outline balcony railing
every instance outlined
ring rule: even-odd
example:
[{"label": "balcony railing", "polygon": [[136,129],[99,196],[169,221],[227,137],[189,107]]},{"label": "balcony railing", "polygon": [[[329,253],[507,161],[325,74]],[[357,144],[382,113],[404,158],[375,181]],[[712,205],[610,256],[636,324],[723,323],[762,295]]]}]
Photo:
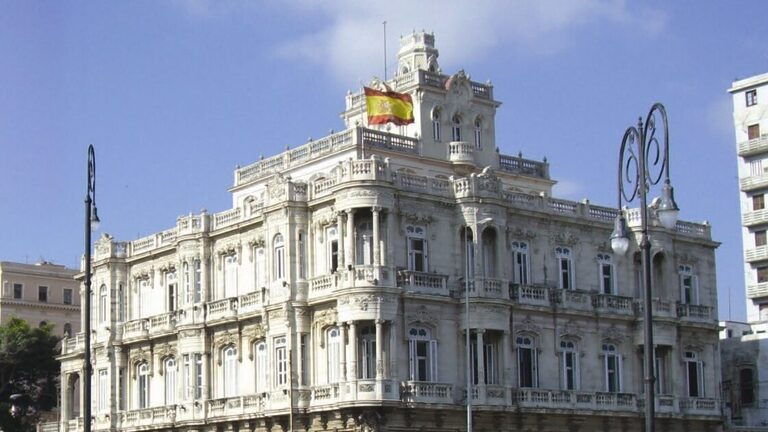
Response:
[{"label": "balcony railing", "polygon": [[746,140],[748,141],[743,141],[738,144],[738,155],[742,157],[747,156],[751,156],[757,154],[763,153],[768,151],[768,135],[762,135],[757,138]]},{"label": "balcony railing", "polygon": [[707,322],[712,321],[712,308],[708,306],[691,304],[677,303],[677,314],[681,319],[690,321]]},{"label": "balcony railing", "polygon": [[402,400],[406,402],[429,403],[444,403],[449,404],[454,402],[453,397],[453,385],[446,383],[437,383],[425,382],[407,381],[401,383],[400,394]]},{"label": "balcony railing", "polygon": [[750,263],[761,261],[768,260],[768,246],[759,246],[752,249],[747,249],[745,255],[745,260]]},{"label": "balcony railing", "polygon": [[746,192],[763,188],[768,187],[768,175],[764,174],[760,175],[752,176],[745,177],[740,180],[740,187],[741,191]]},{"label": "balcony railing", "polygon": [[66,338],[62,346],[62,354],[66,354],[78,352],[84,350],[84,333],[82,332],[75,335],[76,336]]},{"label": "balcony railing", "polygon": [[742,213],[742,224],[746,226],[751,226],[768,223],[768,209],[763,209]]},{"label": "balcony railing", "polygon": [[689,414],[712,415],[720,415],[720,405],[719,400],[710,398],[685,398],[679,400],[679,407],[681,412]]},{"label": "balcony railing", "polygon": [[207,312],[207,320],[215,320],[231,318],[237,315],[238,299],[234,297],[227,298],[210,302],[206,304]]},{"label": "balcony railing", "polygon": [[518,303],[524,305],[541,306],[550,307],[550,299],[549,288],[544,286],[530,285],[525,285],[513,284],[511,292],[512,299]]},{"label": "balcony railing", "polygon": [[403,287],[406,292],[412,292],[417,293],[447,296],[449,294],[447,284],[449,275],[445,275],[433,273],[419,272],[407,270],[402,270],[398,272],[398,285]]},{"label": "balcony railing", "polygon": [[[652,300],[652,313],[654,317],[673,318],[677,317],[677,313],[673,303],[664,301],[658,298]],[[641,318],[643,317],[644,307],[644,301],[639,299],[634,299],[634,305],[637,315]]]},{"label": "balcony railing", "polygon": [[455,163],[470,163],[474,164],[474,152],[475,148],[473,144],[465,141],[456,141],[448,143],[448,161]]},{"label": "balcony railing", "polygon": [[768,297],[768,283],[764,282],[763,283],[753,284],[748,285],[747,290],[747,298],[752,299],[760,298],[764,297]]},{"label": "balcony railing", "polygon": [[637,411],[635,394],[625,393],[583,392],[556,390],[532,389],[512,389],[512,395],[513,403],[521,407],[532,408],[567,409],[610,411]]},{"label": "balcony railing", "polygon": [[592,297],[592,305],[598,313],[608,313],[626,315],[634,315],[633,302],[633,298],[621,296],[605,294],[594,294]]}]

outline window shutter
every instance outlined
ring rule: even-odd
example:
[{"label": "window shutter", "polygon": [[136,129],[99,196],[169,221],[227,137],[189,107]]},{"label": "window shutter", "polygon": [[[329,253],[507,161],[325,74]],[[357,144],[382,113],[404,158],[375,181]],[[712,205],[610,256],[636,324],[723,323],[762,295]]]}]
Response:
[{"label": "window shutter", "polygon": [[416,340],[409,340],[409,377],[411,381],[415,381],[415,377],[416,375],[415,370],[416,344]]},{"label": "window shutter", "polygon": [[692,276],[692,303],[696,304],[700,304],[698,277],[699,276]]}]

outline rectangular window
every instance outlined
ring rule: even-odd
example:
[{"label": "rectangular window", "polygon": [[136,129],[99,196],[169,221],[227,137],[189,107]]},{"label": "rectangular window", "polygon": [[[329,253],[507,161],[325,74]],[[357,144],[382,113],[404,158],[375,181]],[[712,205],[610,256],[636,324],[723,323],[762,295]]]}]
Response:
[{"label": "rectangular window", "polygon": [[519,382],[519,387],[526,388],[537,387],[537,372],[536,367],[537,359],[534,346],[519,346],[517,350]]},{"label": "rectangular window", "polygon": [[615,393],[621,391],[620,374],[620,360],[618,355],[614,354],[605,354],[605,359],[606,391]]},{"label": "rectangular window", "polygon": [[285,337],[275,339],[275,368],[276,384],[281,387],[288,384],[288,363],[286,341]]},{"label": "rectangular window", "polygon": [[168,285],[167,294],[168,292],[168,299],[167,310],[170,312],[176,310],[177,298],[177,285],[174,283]]},{"label": "rectangular window", "polygon": [[613,294],[613,268],[612,264],[604,262],[600,264],[600,272],[601,280],[600,278],[601,288],[601,292],[605,294]]},{"label": "rectangular window", "polygon": [[427,272],[428,270],[427,264],[426,241],[424,238],[408,237],[408,266],[409,270],[421,272]]},{"label": "rectangular window", "polygon": [[300,381],[299,385],[307,385],[309,382],[309,369],[310,361],[309,354],[310,356],[309,334],[304,333],[300,335],[301,350],[300,354],[302,362],[301,361]]},{"label": "rectangular window", "polygon": [[435,119],[433,119],[432,124],[433,138],[435,142],[439,142],[440,140],[440,124],[439,120]]},{"label": "rectangular window", "polygon": [[740,399],[742,406],[750,406],[754,403],[755,399],[754,390],[754,374],[752,368],[744,368],[739,371]]},{"label": "rectangular window", "polygon": [[73,304],[72,303],[72,296],[73,294],[72,289],[67,288],[63,288],[63,303],[69,305]]},{"label": "rectangular window", "polygon": [[475,148],[480,149],[482,144],[481,137],[481,129],[477,127],[474,131],[474,134]]},{"label": "rectangular window", "polygon": [[[364,379],[371,379],[375,378],[375,365],[376,361],[375,352],[376,351],[375,336],[372,332],[369,332],[362,334],[359,344],[360,359],[359,378]],[[370,329],[367,328],[363,331]]]},{"label": "rectangular window", "polygon": [[23,285],[19,283],[14,283],[13,286],[13,298],[19,300],[23,298]]},{"label": "rectangular window", "polygon": [[764,283],[768,282],[768,267],[760,267],[756,269],[757,277],[757,283]]},{"label": "rectangular window", "polygon": [[238,259],[237,255],[228,255],[223,257],[224,263],[224,297],[227,298],[236,297],[238,292],[237,269]]},{"label": "rectangular window", "polygon": [[765,205],[764,194],[759,194],[761,195],[756,195],[752,197],[753,211],[761,210],[765,208]]},{"label": "rectangular window", "polygon": [[757,103],[757,91],[758,90],[754,89],[745,92],[745,96],[746,104],[747,107],[756,105]]},{"label": "rectangular window", "polygon": [[38,289],[38,301],[41,302],[48,302],[48,287],[46,286],[39,286]]},{"label": "rectangular window", "polygon": [[687,304],[698,304],[698,290],[697,277],[694,275],[692,267],[687,265],[681,265],[679,268],[679,274],[680,294],[681,302]]},{"label": "rectangular window", "polygon": [[755,246],[757,247],[766,245],[768,239],[766,235],[766,231],[764,230],[758,230],[760,231],[755,231],[754,234]]},{"label": "rectangular window", "polygon": [[758,124],[748,125],[748,139],[751,140],[757,139],[761,136],[760,129],[760,125]]},{"label": "rectangular window", "polygon": [[487,343],[483,345],[484,353],[484,369],[485,375],[484,380],[485,384],[492,385],[498,384],[498,373],[497,369],[498,361],[497,352],[495,344]]},{"label": "rectangular window", "polygon": [[127,391],[127,387],[125,369],[124,367],[118,367],[118,381],[119,385],[118,406],[118,410],[126,410]]},{"label": "rectangular window", "polygon": [[576,390],[576,371],[577,353],[573,351],[562,351],[562,367],[563,385],[564,389],[569,390]]},{"label": "rectangular window", "polygon": [[452,127],[452,140],[456,142],[461,140],[462,136],[461,135],[461,128],[458,124],[454,124]]},{"label": "rectangular window", "polygon": [[564,258],[559,258],[560,280],[560,289],[573,289],[572,274],[572,267],[570,259]]},{"label": "rectangular window", "polygon": [[656,394],[665,394],[666,389],[665,386],[666,381],[665,377],[666,371],[664,357],[663,352],[659,352],[659,348],[656,348],[655,367],[655,373],[656,377],[655,384],[655,388]]},{"label": "rectangular window", "polygon": [[703,397],[704,394],[703,389],[703,368],[701,362],[697,360],[699,359],[695,352],[685,352],[686,362],[686,369],[687,381],[688,397]]},{"label": "rectangular window", "polygon": [[681,286],[683,297],[682,299],[684,303],[689,304],[693,303],[693,276],[689,275],[683,275],[681,278]]},{"label": "rectangular window", "polygon": [[108,369],[100,369],[98,373],[98,401],[97,408],[100,413],[108,409],[109,394]]},{"label": "rectangular window", "polygon": [[513,278],[514,282],[520,285],[529,285],[529,268],[528,243],[513,241]]},{"label": "rectangular window", "polygon": [[756,159],[758,160],[754,160],[750,161],[750,175],[753,176],[758,176],[763,174],[763,168],[762,159]]},{"label": "rectangular window", "polygon": [[193,384],[193,374],[194,368],[189,354],[184,354],[182,357],[182,374],[183,390],[182,397],[184,400],[188,400],[192,398],[194,389]]},{"label": "rectangular window", "polygon": [[194,354],[195,364],[195,390],[194,395],[195,399],[201,399],[203,396],[203,358],[201,353]]},{"label": "rectangular window", "polygon": [[201,260],[194,260],[194,302],[198,303],[202,301],[202,285],[201,281],[202,277],[201,272]]},{"label": "rectangular window", "polygon": [[432,340],[409,340],[409,349],[411,380],[416,381],[432,382],[436,380],[436,341]]}]

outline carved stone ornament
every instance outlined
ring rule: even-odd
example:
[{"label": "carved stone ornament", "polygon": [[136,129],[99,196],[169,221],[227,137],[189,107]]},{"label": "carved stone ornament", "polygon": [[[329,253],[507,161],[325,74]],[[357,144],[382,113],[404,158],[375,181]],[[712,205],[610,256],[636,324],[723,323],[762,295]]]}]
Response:
[{"label": "carved stone ornament", "polygon": [[675,253],[675,258],[678,265],[694,265],[699,261],[699,257],[686,253],[677,253],[676,255]]},{"label": "carved stone ornament", "polygon": [[216,250],[216,254],[222,256],[235,255],[241,248],[241,244],[238,242],[232,241],[227,243],[217,246]]},{"label": "carved stone ornament", "polygon": [[626,336],[621,330],[614,325],[611,326],[604,330],[602,334],[604,340],[614,343],[618,344],[622,343]]},{"label": "carved stone ornament", "polygon": [[432,214],[424,211],[417,211],[414,209],[405,207],[400,209],[399,213],[406,221],[406,222],[415,224],[426,225],[434,221]]},{"label": "carved stone ornament", "polygon": [[577,236],[570,232],[557,232],[550,238],[552,245],[571,246],[575,246],[579,241]]},{"label": "carved stone ornament", "polygon": [[319,228],[328,226],[336,224],[339,216],[337,212],[333,206],[326,209],[316,212],[313,215],[315,226]]},{"label": "carved stone ornament", "polygon": [[222,362],[223,348],[230,345],[234,345],[237,350],[238,356],[238,360],[241,360],[241,351],[239,345],[239,341],[238,332],[235,330],[228,330],[221,333],[214,334],[214,340],[213,344],[214,348],[217,353],[217,364],[221,366]]},{"label": "carved stone ornament", "polygon": [[536,232],[531,230],[525,230],[519,227],[517,227],[509,230],[512,239],[531,240],[536,237]]},{"label": "carved stone ornament", "polygon": [[537,335],[541,334],[541,327],[535,324],[530,315],[528,315],[524,320],[515,326],[516,333],[527,333]]},{"label": "carved stone ornament", "polygon": [[[176,346],[165,343],[160,345],[155,348],[155,355],[158,361],[158,365],[162,365],[165,359],[169,357],[178,357]],[[162,367],[159,367],[158,373],[162,376],[164,371]]]},{"label": "carved stone ornament", "polygon": [[428,324],[434,327],[438,326],[439,320],[436,316],[431,313],[425,305],[420,305],[417,310],[406,315],[406,319],[408,324],[419,323],[423,323]]},{"label": "carved stone ornament", "polygon": [[150,374],[151,376],[153,369],[152,352],[150,348],[146,347],[132,351],[129,357],[129,363],[131,366],[131,378],[136,379],[137,370],[137,366],[142,363],[146,362],[149,368]]},{"label": "carved stone ornament", "polygon": [[176,263],[174,262],[165,262],[167,263],[162,263],[159,269],[161,272],[168,273],[175,272],[176,270]]},{"label": "carved stone ornament", "polygon": [[583,331],[576,322],[570,320],[563,325],[559,329],[559,336],[562,338],[567,338],[572,339],[581,340],[583,336]]},{"label": "carved stone ornament", "polygon": [[454,99],[465,100],[469,98],[472,93],[468,75],[462,70],[461,70],[447,79],[445,84],[445,88],[449,93],[449,98]]},{"label": "carved stone ornament", "polygon": [[265,247],[265,241],[263,233],[257,233],[253,238],[249,239],[247,243],[248,245],[251,249],[256,248],[261,248]]}]

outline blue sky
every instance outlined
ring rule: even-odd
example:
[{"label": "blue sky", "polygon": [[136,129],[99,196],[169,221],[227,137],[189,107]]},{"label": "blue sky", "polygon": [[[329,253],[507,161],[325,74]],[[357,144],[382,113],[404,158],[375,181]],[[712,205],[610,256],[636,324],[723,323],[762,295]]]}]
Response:
[{"label": "blue sky", "polygon": [[496,117],[497,141],[502,153],[549,158],[558,196],[615,206],[617,153],[624,130],[659,100],[669,111],[672,179],[683,220],[712,222],[714,239],[723,242],[716,254],[721,318],[745,319],[735,146],[730,99],[726,91],[733,80],[767,71],[768,29],[751,18],[768,14],[768,3],[759,1],[612,1],[608,0],[439,2],[279,1],[160,1],[47,2],[30,0],[0,2],[0,259],[27,262],[44,259],[76,267],[83,248],[82,234],[87,144],[95,144],[97,159],[97,201],[104,231],[126,241],[174,226],[177,216],[205,208],[214,213],[229,208],[233,168],[340,129],[345,92],[383,73],[382,21],[387,20],[388,70],[393,71],[398,36],[414,29],[434,31],[444,73],[464,69],[476,81],[492,80],[496,98],[503,102]]}]

